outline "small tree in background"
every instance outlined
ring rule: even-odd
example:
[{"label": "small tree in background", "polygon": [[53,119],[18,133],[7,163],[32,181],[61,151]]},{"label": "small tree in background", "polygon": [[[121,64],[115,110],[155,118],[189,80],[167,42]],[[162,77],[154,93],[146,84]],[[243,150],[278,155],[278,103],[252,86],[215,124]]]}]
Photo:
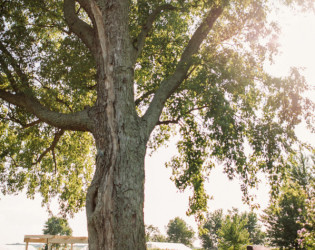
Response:
[{"label": "small tree in background", "polygon": [[250,213],[245,212],[243,214],[242,212],[242,217],[247,219],[247,222],[245,226],[249,234],[249,238],[251,243],[255,245],[259,245],[264,243],[266,235],[261,229],[261,227],[258,223],[258,221],[257,214],[256,214],[253,212],[248,212]]},{"label": "small tree in background", "polygon": [[298,230],[302,229],[300,222],[304,222],[305,210],[305,201],[306,197],[302,190],[295,185],[289,186],[284,186],[278,199],[274,201],[273,200],[265,211],[265,215],[262,217],[264,221],[267,228],[267,234],[269,239],[272,244],[279,247],[294,248],[298,248],[297,234]]},{"label": "small tree in background", "polygon": [[223,210],[221,209],[217,209],[219,210],[216,210],[212,213],[208,213],[206,217],[206,221],[199,232],[199,236],[202,243],[202,247],[205,249],[209,249],[216,248],[218,245],[218,239],[219,241],[218,235],[218,231],[221,227],[224,219],[223,216]]},{"label": "small tree in background", "polygon": [[314,167],[302,153],[298,157],[294,155],[290,161],[289,171],[286,174],[286,178],[281,188],[280,193],[275,199],[271,201],[269,206],[265,211],[265,215],[263,219],[267,227],[267,233],[271,243],[279,247],[296,248],[305,247],[308,249],[313,249],[314,245],[314,239],[311,234],[314,230],[314,211],[312,211],[314,204],[312,206],[314,191]]},{"label": "small tree in background", "polygon": [[188,226],[184,220],[178,217],[177,216],[174,220],[170,220],[167,226],[167,230],[168,240],[169,242],[178,243],[182,243],[189,246],[192,246],[192,242],[194,237],[194,232],[192,228]]},{"label": "small tree in background", "polygon": [[219,238],[219,249],[225,249],[223,250],[231,249],[236,250],[245,249],[246,245],[248,245],[250,241],[249,238],[249,234],[246,228],[247,222],[248,222],[247,218],[244,218],[244,216],[240,216],[237,212],[234,212],[238,210],[235,210],[226,216],[223,222],[221,227],[218,232]]},{"label": "small tree in background", "polygon": [[[222,209],[213,211],[213,213],[208,213],[206,221],[199,231],[200,238],[202,242],[203,249],[217,249],[219,245],[219,240],[220,238],[219,231],[223,226],[223,224],[227,222],[227,216],[224,216]],[[252,244],[258,245],[263,243],[265,238],[265,233],[261,231],[261,227],[258,223],[257,215],[253,212],[246,212],[239,214],[238,209],[233,209],[228,216],[233,218],[233,216],[237,215],[241,221],[246,221],[244,228],[248,231],[249,235],[249,239]],[[232,230],[230,233],[233,234]]]},{"label": "small tree in background", "polygon": [[153,226],[154,225],[145,225],[146,241],[159,242],[166,242],[167,240],[165,236],[161,234],[158,228]]},{"label": "small tree in background", "polygon": [[302,247],[305,247],[311,249],[315,249],[315,154],[313,154],[313,156],[308,160],[310,160],[309,175],[310,176],[308,185],[306,186],[307,188],[307,194],[308,198],[306,201],[306,214],[305,223],[302,223],[303,228],[299,231],[298,230],[299,239],[300,237],[299,242],[300,242]]},{"label": "small tree in background", "polygon": [[[67,220],[65,218],[53,216],[52,217],[48,219],[44,226],[43,232],[44,234],[55,235],[64,235],[71,236],[72,234],[72,230],[69,225]],[[61,244],[53,244],[53,246],[57,249],[59,249],[60,245]],[[45,249],[48,249],[48,247],[46,244]]]}]

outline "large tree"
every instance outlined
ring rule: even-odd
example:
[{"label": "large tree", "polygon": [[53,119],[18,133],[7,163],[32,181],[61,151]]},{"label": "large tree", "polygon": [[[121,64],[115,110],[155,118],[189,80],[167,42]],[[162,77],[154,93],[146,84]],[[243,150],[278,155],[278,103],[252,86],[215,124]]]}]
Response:
[{"label": "large tree", "polygon": [[[271,58],[276,51],[274,39],[277,30],[275,24],[268,22],[267,15],[269,10],[268,1],[246,0],[239,1],[227,0],[179,0],[175,1],[157,0],[13,0],[0,2],[0,134],[0,183],[2,193],[14,193],[26,188],[28,196],[33,196],[36,191],[42,193],[44,203],[50,202],[52,196],[58,196],[62,211],[71,213],[86,204],[89,240],[89,249],[145,249],[145,233],[143,219],[144,187],[144,162],[147,146],[156,148],[167,140],[172,133],[179,133],[178,154],[171,163],[174,170],[174,179],[178,188],[183,189],[189,186],[194,190],[188,213],[196,213],[205,209],[207,198],[204,192],[203,183],[205,176],[218,160],[225,163],[224,171],[231,179],[238,174],[243,182],[244,197],[250,199],[246,188],[255,185],[257,172],[261,170],[267,173],[275,184],[285,157],[283,153],[289,150],[296,140],[294,129],[306,113],[311,103],[300,95],[307,87],[304,80],[296,70],[287,78],[273,78],[263,71],[265,59]],[[305,7],[313,6],[314,0],[295,1]],[[251,149],[247,155],[244,151],[244,145]],[[285,5],[295,2],[282,0]]]}]

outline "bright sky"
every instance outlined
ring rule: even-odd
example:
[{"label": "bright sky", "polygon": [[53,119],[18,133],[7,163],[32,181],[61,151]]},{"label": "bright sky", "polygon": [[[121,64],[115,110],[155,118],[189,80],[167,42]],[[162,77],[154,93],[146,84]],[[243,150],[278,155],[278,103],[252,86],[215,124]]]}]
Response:
[{"label": "bright sky", "polygon": [[[164,167],[164,162],[170,159],[175,150],[175,146],[171,145],[167,148],[162,148],[151,156],[146,158],[145,212],[145,223],[159,227],[161,232],[165,232],[165,227],[170,220],[177,216],[181,217],[197,231],[197,227],[193,217],[188,218],[185,214],[187,208],[189,192],[179,193],[176,189],[174,185],[170,180],[171,170]],[[310,13],[305,13],[296,15],[286,12],[280,12],[277,16],[281,22],[282,26],[282,34],[279,41],[282,46],[280,49],[283,52],[278,56],[274,65],[267,70],[278,76],[287,75],[290,66],[306,67],[304,73],[310,85],[315,89],[315,19],[315,15]],[[25,234],[42,234],[43,225],[48,220],[48,214],[45,208],[41,208],[41,200],[38,195],[34,200],[27,200],[24,194],[14,196],[0,196],[0,244],[11,243],[22,243]],[[214,198],[209,204],[209,211],[221,208],[225,210],[236,207],[242,210],[248,210],[248,207],[242,204],[240,187],[237,181],[230,182],[221,172],[219,168],[213,171],[206,185],[206,189]],[[87,236],[85,213],[84,211],[76,215],[74,219],[70,219],[69,222],[75,236]],[[258,201],[263,209],[268,205],[268,189],[266,185],[262,184],[257,192],[257,203]],[[315,136],[305,132],[302,127],[298,132],[300,137],[314,144],[315,140]]]}]

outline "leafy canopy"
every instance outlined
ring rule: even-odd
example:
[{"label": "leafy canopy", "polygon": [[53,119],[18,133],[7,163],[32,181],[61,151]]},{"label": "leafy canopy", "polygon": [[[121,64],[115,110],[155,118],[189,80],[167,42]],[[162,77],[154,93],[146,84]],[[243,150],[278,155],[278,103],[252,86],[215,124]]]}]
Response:
[{"label": "leafy canopy", "polygon": [[245,212],[241,213],[236,209],[229,211],[228,215],[224,215],[222,208],[211,213],[207,213],[206,219],[202,226],[199,229],[199,238],[201,239],[202,245],[204,249],[212,249],[220,247],[224,249],[234,246],[236,249],[249,242],[254,245],[260,245],[264,242],[265,234],[261,230],[258,220],[257,215],[253,212]]},{"label": "leafy canopy", "polygon": [[245,249],[246,245],[250,244],[249,233],[247,229],[246,230],[246,225],[248,221],[247,218],[245,218],[234,212],[226,216],[223,222],[221,227],[218,232],[219,238],[219,249],[231,249],[236,250]]},{"label": "leafy canopy", "polygon": [[[312,209],[314,207],[313,190],[315,177],[313,172],[314,168],[314,162],[308,162],[306,157],[302,154],[292,157],[290,165],[286,174],[287,176],[286,180],[282,184],[279,196],[275,199],[271,199],[270,203],[263,217],[264,222],[267,228],[267,234],[272,244],[279,247],[292,248],[306,247],[312,248],[313,241],[311,239],[311,235],[314,230],[313,215],[314,213]],[[305,241],[303,238],[303,233],[305,234]],[[299,231],[301,234],[299,237]]]},{"label": "leafy canopy", "polygon": [[192,228],[186,224],[186,222],[182,219],[178,217],[177,217],[172,220],[170,220],[167,226],[167,234],[168,238],[166,239],[170,242],[177,243],[183,243],[184,245],[191,246],[194,239],[194,232]]},{"label": "leafy canopy", "polygon": [[[277,33],[276,24],[268,21],[268,14],[271,10],[268,1],[256,0],[229,1],[225,0],[200,1],[195,0],[159,1],[154,0],[146,1],[129,1],[129,26],[130,38],[135,45],[140,42],[141,34],[147,35],[142,50],[133,69],[135,103],[139,116],[143,115],[163,81],[174,73],[191,37],[210,9],[220,6],[223,10],[199,50],[189,62],[190,68],[180,86],[174,90],[165,103],[160,119],[147,145],[154,150],[164,143],[175,134],[179,135],[178,153],[168,165],[173,168],[173,178],[180,191],[190,187],[195,191],[190,199],[190,214],[206,211],[207,197],[203,185],[205,177],[218,162],[224,163],[224,171],[231,179],[238,175],[243,183],[242,189],[247,202],[251,199],[247,189],[257,183],[257,172],[262,171],[267,173],[275,187],[280,178],[283,164],[286,160],[286,152],[290,151],[297,139],[293,129],[303,118],[310,119],[312,102],[301,95],[308,87],[303,78],[295,68],[287,78],[273,78],[264,71],[265,60],[272,59],[277,50],[275,40]],[[37,192],[42,194],[44,203],[49,203],[52,197],[58,196],[61,209],[66,213],[73,213],[84,205],[85,195],[93,170],[94,145],[92,136],[80,127],[58,128],[33,115],[31,106],[25,110],[16,105],[24,100],[33,100],[34,105],[41,104],[45,109],[66,114],[77,112],[94,105],[96,98],[96,66],[91,53],[81,40],[73,34],[67,25],[63,16],[63,1],[15,0],[0,2],[0,38],[0,188],[3,195],[18,192],[25,188],[30,198]],[[91,25],[88,15],[78,2],[75,8],[80,19]],[[314,5],[314,1],[287,1],[283,4],[297,5],[307,8]],[[245,148],[251,149],[245,154]]]},{"label": "leafy canopy", "polygon": [[51,216],[47,221],[44,226],[43,232],[44,234],[57,235],[64,235],[71,236],[72,234],[72,230],[69,225],[67,220],[64,218],[57,217],[55,216]]}]

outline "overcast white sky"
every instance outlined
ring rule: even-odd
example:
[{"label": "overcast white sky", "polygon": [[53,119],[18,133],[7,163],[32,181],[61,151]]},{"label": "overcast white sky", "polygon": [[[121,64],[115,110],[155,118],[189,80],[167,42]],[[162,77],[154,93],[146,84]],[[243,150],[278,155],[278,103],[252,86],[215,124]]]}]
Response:
[{"label": "overcast white sky", "polygon": [[[163,233],[169,220],[177,216],[181,217],[197,231],[197,228],[193,217],[187,218],[185,214],[187,208],[189,192],[183,193],[178,193],[174,185],[170,180],[171,170],[164,167],[164,162],[170,159],[175,149],[175,145],[171,145],[167,148],[162,148],[146,159],[145,219],[145,223],[158,226]],[[276,63],[268,70],[278,76],[287,75],[290,67],[291,66],[305,67],[304,73],[310,85],[315,89],[315,19],[315,15],[310,13],[299,13],[297,16],[287,12],[281,12],[276,16],[281,20],[282,28],[282,34],[280,40],[282,54],[278,56]],[[30,200],[26,199],[25,195],[21,194],[16,196],[6,196],[0,195],[0,244],[22,242],[25,234],[42,234],[43,226],[48,217],[46,209],[41,207],[41,200],[39,196],[34,200]],[[221,208],[225,210],[236,207],[243,211],[249,208],[242,204],[240,188],[238,181],[230,182],[221,172],[219,168],[213,171],[206,186],[207,191],[214,196],[214,200],[209,202],[209,211]],[[75,236],[87,236],[85,213],[84,210],[69,221]],[[262,184],[257,192],[257,200],[263,209],[268,203],[268,187]],[[315,143],[315,136],[308,133],[303,128],[298,131],[300,137],[310,142]]]}]

